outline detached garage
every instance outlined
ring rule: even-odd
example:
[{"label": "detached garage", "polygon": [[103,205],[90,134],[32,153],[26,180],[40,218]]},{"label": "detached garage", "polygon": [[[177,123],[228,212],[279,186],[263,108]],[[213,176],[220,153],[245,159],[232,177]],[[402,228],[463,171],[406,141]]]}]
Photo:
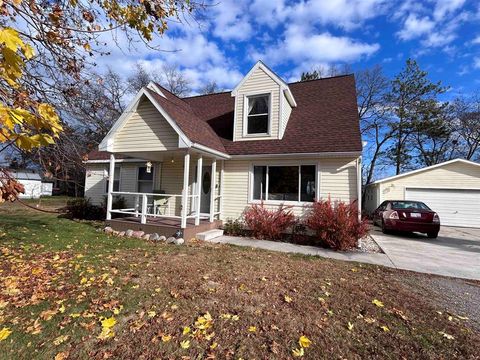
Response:
[{"label": "detached garage", "polygon": [[365,212],[372,213],[384,200],[413,200],[422,201],[439,214],[442,225],[466,227],[480,227],[480,164],[462,159],[456,159],[450,161],[376,181],[367,185],[364,202]]}]

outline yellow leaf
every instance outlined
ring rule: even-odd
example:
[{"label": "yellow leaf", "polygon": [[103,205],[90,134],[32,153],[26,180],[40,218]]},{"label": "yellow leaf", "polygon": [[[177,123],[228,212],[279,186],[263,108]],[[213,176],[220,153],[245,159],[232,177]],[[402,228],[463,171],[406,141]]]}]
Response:
[{"label": "yellow leaf", "polygon": [[354,327],[354,325],[350,322],[348,322],[347,327],[347,328],[350,332]]},{"label": "yellow leaf", "polygon": [[215,342],[210,345],[210,349],[213,350],[218,346],[218,343]]},{"label": "yellow leaf", "polygon": [[53,259],[55,261],[59,260],[60,258],[60,257],[58,254],[54,256]]},{"label": "yellow leaf", "polygon": [[8,337],[12,332],[9,328],[5,327],[1,330],[0,331],[0,341],[2,341],[8,338]]},{"label": "yellow leaf", "polygon": [[181,348],[186,349],[188,349],[190,346],[190,342],[189,340],[185,340],[180,343]]},{"label": "yellow leaf", "polygon": [[108,329],[113,327],[116,323],[116,321],[114,317],[109,317],[111,318],[106,318],[102,320],[101,321],[102,327],[104,328],[108,328]]},{"label": "yellow leaf", "polygon": [[58,311],[61,313],[64,313],[66,309],[64,305],[62,304]]},{"label": "yellow leaf", "polygon": [[41,311],[40,316],[41,318],[46,321],[50,320],[57,312],[56,310],[46,310],[42,312]]},{"label": "yellow leaf", "polygon": [[256,332],[257,330],[255,326],[251,326],[248,328],[248,332]]},{"label": "yellow leaf", "polygon": [[97,338],[101,340],[105,340],[109,338],[114,337],[115,333],[109,328],[105,327],[103,327],[101,332]]},{"label": "yellow leaf", "polygon": [[69,354],[69,352],[65,351],[66,352],[61,352],[56,354],[55,359],[56,360],[64,360],[68,358]]},{"label": "yellow leaf", "polygon": [[384,307],[384,306],[383,302],[380,301],[376,299],[375,299],[371,302],[378,307]]},{"label": "yellow leaf", "polygon": [[384,332],[388,332],[391,330],[386,326],[385,325],[380,327]]},{"label": "yellow leaf", "polygon": [[80,281],[80,284],[85,284],[87,282],[87,278],[86,277],[82,277]]},{"label": "yellow leaf", "polygon": [[68,340],[69,336],[67,335],[63,335],[59,336],[53,341],[54,345],[58,346],[59,345],[67,340]]},{"label": "yellow leaf", "polygon": [[79,313],[73,313],[69,315],[73,318],[77,318],[81,316],[81,314]]},{"label": "yellow leaf", "polygon": [[238,321],[239,320],[239,316],[237,315],[232,315],[231,320],[234,321]]},{"label": "yellow leaf", "polygon": [[287,295],[285,295],[284,298],[285,302],[290,303],[291,303],[293,299]]},{"label": "yellow leaf", "polygon": [[306,337],[307,336],[302,335],[299,339],[298,344],[299,342],[300,347],[304,348],[308,348],[312,343],[311,340]]},{"label": "yellow leaf", "polygon": [[154,311],[148,311],[147,314],[149,318],[152,318],[156,316],[156,312]]},{"label": "yellow leaf", "polygon": [[162,338],[162,342],[167,342],[171,340],[172,336],[170,335],[169,335],[164,334],[163,336],[162,334],[161,340]]},{"label": "yellow leaf", "polygon": [[304,348],[300,347],[302,348],[293,349],[292,352],[293,356],[296,357],[303,357],[304,355]]},{"label": "yellow leaf", "polygon": [[190,333],[191,330],[189,326],[187,326],[183,328],[182,334],[185,335],[189,333]]},{"label": "yellow leaf", "polygon": [[18,32],[10,27],[7,27],[0,30],[0,43],[6,44],[5,45],[5,47],[15,52],[17,51],[17,49],[23,45],[23,42],[19,36]]}]

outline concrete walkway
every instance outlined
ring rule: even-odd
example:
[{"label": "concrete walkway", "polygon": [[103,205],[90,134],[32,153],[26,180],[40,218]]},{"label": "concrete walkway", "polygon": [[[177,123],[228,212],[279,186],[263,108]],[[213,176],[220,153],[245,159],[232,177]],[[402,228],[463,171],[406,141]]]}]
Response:
[{"label": "concrete walkway", "polygon": [[411,234],[400,233],[394,234],[382,234],[379,228],[373,228],[370,234],[397,268],[432,274],[462,278],[480,280],[480,229],[448,227],[443,226],[437,239],[429,239],[424,235],[415,233]]},{"label": "concrete walkway", "polygon": [[387,255],[379,253],[341,252],[310,246],[264,240],[258,240],[249,238],[229,236],[222,236],[207,241],[215,243],[230,244],[239,246],[243,246],[281,252],[318,256],[326,258],[330,258],[340,260],[367,263],[392,267],[396,267],[394,265]]}]

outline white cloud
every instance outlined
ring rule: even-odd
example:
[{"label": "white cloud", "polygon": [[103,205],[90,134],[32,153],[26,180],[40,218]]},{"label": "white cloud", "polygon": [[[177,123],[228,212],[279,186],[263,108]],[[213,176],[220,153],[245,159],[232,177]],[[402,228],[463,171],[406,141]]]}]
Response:
[{"label": "white cloud", "polygon": [[291,26],[285,33],[285,38],[278,43],[273,45],[264,52],[253,52],[253,60],[262,59],[269,63],[276,64],[288,62],[312,66],[324,63],[352,62],[375,53],[380,47],[377,43],[371,44],[357,41],[348,37],[343,36],[337,37],[327,32],[312,34],[304,32],[301,27],[295,26]]},{"label": "white cloud", "polygon": [[433,15],[436,20],[440,20],[442,19],[447,15],[454,12],[463,6],[465,2],[465,0],[437,0],[434,10]]},{"label": "white cloud", "polygon": [[428,16],[423,17],[419,17],[414,14],[409,14],[407,18],[405,19],[402,30],[397,33],[398,37],[403,40],[410,40],[421,36],[429,33],[435,28],[435,24]]},{"label": "white cloud", "polygon": [[240,41],[248,39],[251,35],[252,31],[252,27],[250,23],[246,6],[249,3],[245,2],[232,0],[222,0],[222,1],[213,5],[209,8],[213,29],[213,35],[224,40],[236,40]]},{"label": "white cloud", "polygon": [[280,22],[284,22],[289,14],[291,14],[292,9],[286,6],[284,0],[254,0],[250,6],[250,9],[249,9],[252,19],[258,23],[263,24],[272,28],[276,27]]},{"label": "white cloud", "polygon": [[476,69],[480,69],[480,57],[475,57],[473,60],[473,67]]},{"label": "white cloud", "polygon": [[476,36],[471,42],[471,43],[476,45],[480,44],[480,35]]},{"label": "white cloud", "polygon": [[392,0],[330,0],[326,1],[308,0],[303,1],[291,6],[288,12],[290,13],[290,19],[296,23],[305,25],[315,23],[326,25],[331,25],[349,30],[360,26],[364,21],[378,16],[385,12]]}]

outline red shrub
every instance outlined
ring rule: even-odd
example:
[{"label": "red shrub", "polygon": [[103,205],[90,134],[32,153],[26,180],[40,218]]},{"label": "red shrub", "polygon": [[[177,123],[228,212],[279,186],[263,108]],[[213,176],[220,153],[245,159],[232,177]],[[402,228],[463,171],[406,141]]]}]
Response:
[{"label": "red shrub", "polygon": [[347,204],[343,202],[335,202],[335,205],[329,200],[314,202],[306,218],[305,224],[315,232],[318,241],[323,242],[330,247],[337,250],[346,250],[356,246],[358,239],[366,235],[368,231],[368,227],[365,219],[359,221],[358,216],[358,209],[356,203]]},{"label": "red shrub", "polygon": [[270,210],[264,207],[263,202],[259,205],[255,204],[244,211],[244,219],[247,226],[253,233],[254,237],[262,239],[271,239],[273,240],[281,238],[282,234],[285,233],[288,228],[293,225],[295,221],[295,217],[289,208],[282,205],[276,210]]}]

